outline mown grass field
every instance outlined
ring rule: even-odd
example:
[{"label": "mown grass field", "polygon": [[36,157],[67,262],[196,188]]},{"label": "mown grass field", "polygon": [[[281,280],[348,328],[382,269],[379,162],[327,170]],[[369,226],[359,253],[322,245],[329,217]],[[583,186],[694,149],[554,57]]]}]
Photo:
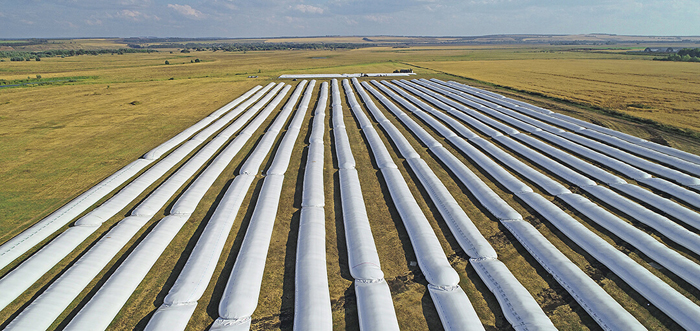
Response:
[{"label": "mown grass field", "polygon": [[[44,78],[86,77],[44,86],[0,88],[0,184],[0,244],[7,240],[107,176],[257,84],[265,85],[283,73],[332,73],[385,72],[412,67],[419,77],[459,81],[493,90],[549,108],[696,153],[700,152],[700,117],[697,113],[700,107],[699,63],[666,63],[617,52],[569,52],[566,47],[527,47],[507,45],[503,46],[384,48],[326,51],[281,51],[234,53],[215,52],[169,53],[81,56],[25,62],[0,62],[0,80],[19,80],[40,75]],[[440,324],[418,268],[409,266],[415,260],[407,234],[389,198],[360,131],[345,101],[345,119],[385,277],[390,285],[402,330],[440,329]],[[575,330],[598,329],[594,322],[509,234],[473,202],[472,198],[404,127],[390,117],[443,181],[507,265],[561,329]],[[291,329],[294,264],[306,141],[312,116],[307,114],[286,178],[265,272],[259,306],[253,317],[253,329]],[[154,309],[159,306],[235,172],[255,143],[252,139],[211,188],[190,221],[186,224],[109,328],[115,330],[144,328]],[[650,329],[664,330],[678,327],[582,250],[575,248],[554,228],[542,222],[497,185],[490,185],[531,222]],[[440,240],[483,324],[490,330],[508,328],[494,297],[478,278],[446,226],[402,159],[391,151]],[[357,329],[352,279],[349,274],[339,203],[327,205],[327,259],[335,328]],[[194,330],[204,329],[217,317],[217,306],[253,210],[253,205],[242,207],[211,283],[188,326]],[[22,308],[115,223],[125,216],[146,193],[107,223],[9,307],[0,312],[0,325]],[[586,225],[698,303],[700,294],[668,273],[650,267],[648,259],[616,241],[602,228]],[[92,287],[105,281],[117,266],[114,259],[51,328],[61,329],[95,291]],[[337,201],[339,191],[330,131],[326,136],[326,201]],[[612,113],[589,109],[593,106],[655,121],[658,125],[630,121]],[[107,40],[77,40],[90,47],[118,48]],[[121,252],[127,253],[158,220],[157,216]],[[492,181],[477,166],[459,157],[488,183]],[[248,194],[251,199],[259,191],[262,180],[258,180]],[[663,126],[688,130],[689,134],[680,134]],[[17,265],[18,261],[0,271],[0,277]],[[263,133],[273,116],[256,133]],[[571,213],[584,224],[591,223]],[[457,150],[444,143],[457,156]]]}]

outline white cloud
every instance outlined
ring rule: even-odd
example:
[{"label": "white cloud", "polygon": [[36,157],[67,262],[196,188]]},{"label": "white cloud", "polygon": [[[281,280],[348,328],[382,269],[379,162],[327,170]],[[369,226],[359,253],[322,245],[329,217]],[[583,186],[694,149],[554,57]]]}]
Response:
[{"label": "white cloud", "polygon": [[188,5],[170,4],[168,4],[168,8],[170,8],[185,16],[187,16],[195,18],[203,18],[205,15],[201,12],[195,9]]},{"label": "white cloud", "polygon": [[151,16],[141,12],[140,11],[124,9],[120,11],[116,14],[116,18],[117,17],[128,19],[135,21],[140,21],[144,19],[152,19],[152,18],[157,20],[159,18],[156,16]]},{"label": "white cloud", "polygon": [[391,21],[393,19],[389,16],[385,15],[365,15],[364,18],[365,20],[377,23],[387,23]]},{"label": "white cloud", "polygon": [[69,21],[57,20],[58,21],[54,21],[58,24],[60,24],[67,27],[71,29],[75,29],[79,28],[77,25]]},{"label": "white cloud", "polygon": [[102,25],[102,20],[94,18],[93,18],[85,20],[85,23],[91,26],[95,26]]},{"label": "white cloud", "polygon": [[323,14],[324,10],[323,8],[318,7],[310,5],[302,4],[298,4],[292,8],[303,13],[319,14]]},{"label": "white cloud", "polygon": [[145,7],[150,6],[151,2],[150,0],[121,0],[116,3],[121,6],[129,6],[134,7],[132,6]]}]

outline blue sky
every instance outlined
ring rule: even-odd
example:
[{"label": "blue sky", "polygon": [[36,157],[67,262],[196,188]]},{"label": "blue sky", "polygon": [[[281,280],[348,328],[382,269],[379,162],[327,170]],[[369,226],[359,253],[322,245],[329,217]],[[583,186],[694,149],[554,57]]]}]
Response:
[{"label": "blue sky", "polygon": [[582,1],[530,0],[314,0],[303,1],[281,0],[110,0],[0,0],[0,38],[57,37],[122,37],[145,36],[172,37],[247,37],[292,36],[355,35],[469,36],[492,34],[559,34],[608,33],[632,35],[700,35],[700,0],[621,0],[617,1],[595,0]]}]

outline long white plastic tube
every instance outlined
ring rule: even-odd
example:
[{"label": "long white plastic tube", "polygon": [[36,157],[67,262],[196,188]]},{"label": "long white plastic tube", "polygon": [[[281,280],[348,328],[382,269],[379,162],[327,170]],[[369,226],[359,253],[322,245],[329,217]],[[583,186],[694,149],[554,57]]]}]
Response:
[{"label": "long white plastic tube", "polygon": [[[509,167],[543,188],[552,195],[560,197],[576,210],[587,216],[592,220],[634,246],[651,258],[658,262],[694,286],[700,287],[700,266],[675,251],[660,243],[654,238],[585,198],[581,196],[572,194],[569,190],[554,190],[550,188],[562,186],[550,178],[540,174],[533,169],[502,151],[485,139],[471,137],[470,141],[502,163]],[[667,219],[650,212],[640,205],[626,199],[608,189],[597,184],[574,172],[521,145],[507,137],[502,135],[493,137],[518,153],[587,191],[599,199],[623,211],[642,222],[656,228],[660,228],[664,234],[669,233],[671,238],[675,238],[682,242],[683,237],[693,237],[692,233]],[[461,132],[470,130],[454,119],[446,118],[445,123]],[[688,245],[691,249],[696,242],[687,239]],[[624,187],[633,186],[625,183],[617,185]],[[563,199],[565,195],[569,197],[574,196],[578,198]],[[394,86],[385,82],[387,86],[398,89]],[[430,109],[425,103],[421,106]],[[700,218],[699,214],[694,218]],[[401,91],[405,96],[406,92]]]},{"label": "long white plastic tube", "polygon": [[[612,140],[614,145],[634,153],[638,153],[639,149],[635,146],[640,146],[651,150],[669,155],[696,164],[700,164],[700,156],[659,144],[627,134],[561,114],[520,101],[453,81],[445,82],[435,79],[430,80],[448,86],[453,86],[461,90],[474,95],[553,124],[565,127],[571,129],[595,139],[602,138],[597,140],[607,140],[613,137],[624,141]],[[606,138],[600,135],[606,135]]]},{"label": "long white plastic tube", "polygon": [[[169,224],[159,227],[147,236],[142,243],[144,246],[137,247],[133,256],[128,256],[126,262],[120,266],[112,277],[99,289],[95,295],[80,311],[66,328],[72,330],[104,330],[118,313],[141,281],[146,275],[157,258],[187,219],[189,215],[178,214],[175,218],[180,220],[175,222],[171,217]],[[249,132],[253,131],[270,115],[272,111],[286,95],[291,86],[286,86],[270,103],[249,125],[244,131]],[[272,93],[279,89],[275,88]],[[140,264],[147,261],[148,263]],[[278,87],[282,87],[281,83]]]},{"label": "long white plastic tube", "polygon": [[230,102],[200,121],[150,151],[140,158],[127,165],[66,204],[57,210],[36,223],[26,230],[11,239],[0,245],[0,270],[75,218],[112,191],[124,183],[140,171],[160,157],[169,150],[178,145],[195,133],[205,127],[262,88],[261,86],[256,86],[238,98]]},{"label": "long white plastic tube", "polygon": [[[295,116],[276,153],[271,167],[282,173],[272,174],[268,173],[264,180],[253,214],[219,305],[219,316],[214,322],[210,330],[246,330],[250,327],[251,316],[257,307],[261,288],[266,261],[284,179],[284,173],[290,160],[292,149],[300,131],[299,125],[306,115],[311,96],[316,82],[312,81],[306,91]],[[275,140],[293,109],[305,85],[305,80],[297,86],[290,100],[260,141],[259,146],[271,145]]]},{"label": "long white plastic tube", "polygon": [[[642,145],[637,145],[621,139],[595,131],[589,130],[583,127],[565,120],[547,115],[540,112],[531,110],[532,107],[520,107],[520,105],[507,101],[502,98],[495,98],[476,91],[472,88],[468,88],[464,85],[456,83],[445,83],[438,80],[432,80],[458,90],[460,95],[463,95],[474,101],[488,106],[499,111],[537,126],[549,131],[553,129],[563,134],[571,134],[571,132],[566,132],[543,123],[540,120],[561,126],[578,134],[597,140],[594,145],[602,147],[601,151],[608,150],[615,154],[619,153],[613,149],[626,150],[633,153],[693,174],[696,176],[700,175],[700,165],[683,159],[648,148]],[[615,148],[610,150],[609,147],[598,143],[597,141],[601,141]],[[608,134],[615,131],[607,129]],[[479,98],[473,96],[477,94]]]},{"label": "long white plastic tube", "polygon": [[[566,128],[583,135],[603,141],[613,139],[611,144],[634,153],[643,150],[638,146],[654,147],[657,152],[666,153],[683,159],[689,162],[700,161],[700,156],[695,155],[675,149],[657,144],[638,138],[563,115],[557,114],[547,110],[510,99],[501,97],[500,98],[484,95],[483,91],[464,85],[453,83],[448,84],[438,80],[430,80],[462,91],[466,88],[473,91],[479,96],[498,104],[534,117]],[[625,185],[616,189],[650,204],[655,207],[682,221],[698,219],[687,213],[685,208],[654,195],[650,195]],[[675,196],[698,207],[698,195],[681,187],[673,185],[663,185],[660,189],[665,192],[673,191]],[[644,177],[637,179],[649,186],[649,182],[656,184],[661,179]],[[687,223],[697,228],[691,221]],[[624,138],[628,141],[618,141]],[[509,101],[498,101],[505,99]],[[607,181],[602,181],[609,184]]]},{"label": "long white plastic tube", "polygon": [[[608,189],[592,184],[586,185],[577,185],[612,207],[651,227],[677,243],[696,253],[700,253],[700,236],[684,228],[665,217],[647,209],[639,204],[612,192]],[[634,185],[627,184],[623,179],[618,179],[614,183],[610,183],[611,187],[617,189],[654,206],[661,207],[663,211],[692,226],[700,226],[700,215],[669,200],[657,196],[640,189],[635,189]],[[493,138],[500,141],[509,142],[503,136],[494,136]],[[541,183],[547,180],[546,177],[535,180]],[[516,146],[515,151],[523,151],[522,147]],[[517,120],[505,118],[510,124]],[[474,119],[466,118],[466,122],[473,123]],[[607,156],[600,156],[607,159]],[[473,141],[478,143],[478,139]]]},{"label": "long white plastic tube", "polygon": [[[643,170],[671,180],[681,185],[693,188],[700,186],[700,178],[695,177],[663,165],[652,162],[619,149],[562,129],[550,125],[531,117],[482,99],[477,98],[451,87],[440,85],[437,89],[442,89],[461,102],[484,105],[487,112],[498,112],[505,116],[502,120],[516,119],[529,124],[537,128],[565,138],[586,146],[599,152]],[[685,161],[671,156],[667,156],[666,161],[674,164],[674,166],[682,169],[696,176],[700,175],[700,165]],[[422,81],[422,83],[434,86],[439,84],[427,81]],[[649,150],[640,146],[639,150]],[[675,162],[668,161],[673,158]]]},{"label": "long white plastic tube", "polygon": [[[82,280],[70,285],[72,289],[71,294],[77,296],[79,288],[78,284],[86,285],[150,219],[167,201],[185,181],[189,179],[229,138],[246,120],[232,123],[232,125],[194,156],[173,175],[160,186],[125,220],[124,225],[119,224],[98,242],[96,248],[92,249],[76,263],[77,277]],[[62,235],[47,245],[0,280],[0,292],[4,294],[0,299],[0,307],[4,307],[17,297],[101,226],[101,221],[94,224],[79,224],[66,230]],[[134,181],[102,206],[112,201],[123,201],[130,200],[140,193],[135,187],[144,189],[154,181],[153,177],[165,172],[186,156],[194,148],[204,142],[193,138]],[[72,300],[68,294],[62,298],[69,301],[49,305],[53,307],[66,307]],[[106,207],[107,214],[115,213],[116,206]],[[47,314],[44,321],[50,325],[52,315]],[[151,213],[138,213],[139,208],[150,210]],[[220,121],[228,121],[224,117],[212,125],[221,126]],[[259,93],[248,101],[258,99],[263,93]],[[60,288],[48,292],[64,293]],[[229,113],[241,113],[243,109]],[[81,234],[73,237],[72,232]]]},{"label": "long white plastic tube", "polygon": [[[629,326],[631,322],[637,322],[632,317],[625,313],[624,309],[611,298],[591,280],[533,228],[529,224],[524,227],[533,230],[529,236],[523,237],[523,244],[542,264],[581,304],[594,318],[601,325],[605,328],[611,328],[605,325],[611,324],[613,330],[622,326]],[[386,93],[398,100],[414,111],[419,112],[415,107],[377,82],[373,82]],[[522,185],[504,184],[517,194],[535,194],[530,191],[522,189]],[[374,90],[374,95],[387,105],[391,105],[390,101]],[[608,313],[609,308],[623,314],[623,318],[613,317]],[[491,174],[498,179],[508,176],[500,171],[499,174]],[[469,153],[468,156],[473,159],[478,157],[478,153]],[[526,223],[521,219],[509,221],[518,224]],[[453,136],[449,139],[453,143],[461,139]],[[403,121],[411,120],[406,117],[399,117]],[[390,109],[399,110],[394,106],[390,106]],[[489,169],[494,169],[493,165],[489,165]],[[483,166],[484,161],[478,162]],[[414,129],[424,130],[416,127]],[[511,177],[510,181],[516,179]],[[502,184],[505,180],[500,180]]]},{"label": "long white plastic tube", "polygon": [[[443,101],[451,105],[442,104],[438,107],[467,122],[472,117],[491,126],[495,127],[513,137],[529,144],[533,139],[527,135],[521,134],[509,127],[440,94],[433,91],[441,91],[470,106],[533,134],[544,140],[615,170],[639,182],[669,194],[700,209],[700,194],[661,178],[653,177],[648,173],[628,164],[552,133],[546,131],[499,112],[450,92],[450,88],[425,81],[416,81],[422,86],[414,85],[414,87],[430,95],[429,98],[435,97],[442,101],[430,100],[430,102],[437,105]],[[501,133],[481,123],[477,123],[474,127],[493,138]],[[552,148],[545,148],[543,152],[549,154]],[[599,175],[603,172],[597,171],[588,175]],[[564,131],[549,126],[551,131]],[[604,178],[597,178],[605,183],[610,183]],[[676,173],[686,178],[690,178],[686,174]],[[450,106],[457,107],[458,111]]]},{"label": "long white plastic tube", "polygon": [[[147,329],[180,330],[184,329],[197,304],[197,300],[201,297],[211,278],[233,222],[250,186],[254,180],[256,174],[239,174],[232,182],[201,235],[186,264],[161,306],[150,320]],[[243,143],[249,139],[281,101],[292,87],[288,86],[263,111],[265,117],[257,117],[240,133],[238,138],[243,139]],[[88,318],[80,322],[76,322],[83,312],[82,310],[69,326],[75,325],[75,329],[82,329],[87,326]],[[250,165],[250,160],[255,159],[253,163],[262,162],[252,156],[260,149],[256,148],[242,167]],[[98,311],[108,304],[106,300],[99,304],[95,305],[94,311]],[[190,198],[182,208],[190,208],[196,206]],[[201,194],[201,188],[193,192],[194,196]],[[173,213],[178,208],[178,203],[173,207]],[[184,194],[178,202],[183,203]]]},{"label": "long white plastic tube", "polygon": [[[561,162],[609,185],[617,190],[651,205],[669,215],[696,228],[700,227],[700,219],[695,212],[674,202],[628,185],[626,181],[567,154],[551,147],[529,136],[516,132],[507,134],[557,159]],[[700,206],[700,195],[682,187],[659,178],[653,178],[648,174],[624,163],[594,151],[548,132],[543,131],[521,121],[491,110],[492,113],[508,123],[525,129],[545,140],[593,160],[611,167],[638,181],[654,187],[660,185],[659,189],[693,205]],[[669,220],[653,213],[647,213],[638,220],[668,234],[674,240],[687,243],[692,247],[695,241],[682,239],[684,236],[693,235],[685,231],[677,231],[678,227]],[[414,86],[422,91],[411,91],[420,94],[424,91],[456,106],[462,106],[453,101],[416,85],[405,87],[412,90]],[[475,121],[475,118],[466,116],[459,118],[480,130],[484,124]],[[429,96],[422,96],[445,110],[454,111],[451,107]],[[634,211],[640,208],[628,208],[622,207],[622,212],[631,211],[630,217],[643,216]],[[482,131],[500,141],[508,141],[499,134],[495,135],[491,132]],[[438,91],[444,91],[432,83],[426,83],[425,86],[431,87]],[[474,104],[482,110],[488,111],[485,106]],[[577,183],[581,188],[589,185]],[[629,204],[620,200],[623,205]],[[464,106],[463,111],[469,110]]]},{"label": "long white plastic tube", "polygon": [[[572,240],[627,282],[627,283],[677,322],[687,328],[697,328],[700,324],[700,308],[647,270],[623,254],[562,211],[549,201],[537,194],[528,192],[515,193],[521,199],[553,224]],[[596,317],[605,313],[609,322],[623,317],[617,313],[610,314],[613,310],[604,310],[596,309],[591,316]],[[601,302],[589,301],[583,306],[584,310],[606,302],[601,300]],[[499,166],[494,163],[482,167],[487,171]],[[574,296],[578,301],[580,296],[585,296],[589,290],[579,292]],[[577,281],[571,289],[582,289]],[[455,145],[462,150],[463,145]]]},{"label": "long white plastic tube", "polygon": [[324,169],[324,145],[323,140],[325,129],[325,112],[329,92],[327,82],[322,82],[318,103],[314,112],[314,117],[310,136],[303,184],[301,210],[296,255],[295,278],[294,315],[294,330],[332,330],[333,325],[330,298],[327,275],[325,243],[326,239],[325,225],[323,169]]},{"label": "long white plastic tube", "polygon": [[[594,282],[572,263],[530,225],[521,220],[513,220],[511,221],[504,221],[504,225],[509,224],[516,224],[521,228],[527,229],[530,234],[524,236],[523,244],[541,263],[572,295],[604,329],[615,329],[641,326],[640,324]],[[401,100],[399,96],[377,82],[373,82],[386,93],[395,98]],[[494,163],[486,161],[480,161],[480,167],[492,169],[498,166]],[[421,112],[404,99],[403,103],[415,112]],[[521,190],[515,195],[538,195],[534,193]],[[449,140],[454,143],[464,140],[453,136]],[[475,159],[478,153],[468,152],[470,158]],[[504,174],[495,175],[491,172],[498,181]],[[513,186],[509,184],[505,186]]]},{"label": "long white plastic tube", "polygon": [[[449,263],[435,234],[427,219],[411,193],[404,178],[393,161],[384,144],[379,138],[372,124],[356,102],[351,102],[351,107],[366,137],[374,136],[377,138],[367,139],[376,158],[385,160],[383,165],[379,166],[389,190],[392,199],[399,213],[408,233],[421,270],[429,283],[428,288],[444,328],[448,330],[485,330],[466,294],[459,285],[460,277]],[[391,133],[389,135],[394,142],[401,146],[400,151],[404,157],[415,161],[414,167],[422,170],[422,174],[428,176],[432,172],[416,153],[397,129],[384,117],[356,79],[352,81],[368,109],[374,114],[380,124]],[[348,83],[344,79],[344,86],[349,99],[353,99],[354,95]],[[438,186],[439,180],[430,183]]]},{"label": "long white plastic tube", "polygon": [[[553,325],[533,298],[501,261],[496,260],[495,252],[490,253],[493,249],[478,231],[465,226],[457,226],[448,222],[449,226],[457,240],[470,257],[470,262],[487,286],[495,295],[507,320],[511,323],[516,330],[540,329],[554,329]],[[376,95],[387,107],[424,144],[453,172],[484,205],[495,216],[501,215],[502,219],[516,219],[523,220],[521,216],[513,210],[477,177],[418,124],[397,107],[377,93]],[[415,111],[416,107],[411,103],[388,90],[381,89],[407,109],[409,109],[434,128],[442,135],[448,137],[456,136],[452,131],[441,125],[433,118],[422,112]],[[404,95],[414,102],[421,102],[408,95]],[[476,249],[487,246],[488,250]],[[464,131],[459,134],[467,134],[471,131]]]},{"label": "long white plastic tube", "polygon": [[399,327],[389,287],[384,278],[365,206],[358,175],[344,123],[340,93],[337,80],[332,79],[332,105],[333,133],[339,169],[340,195],[347,248],[349,269],[350,273],[355,280],[354,284],[355,288],[360,329],[367,331],[399,330]]}]

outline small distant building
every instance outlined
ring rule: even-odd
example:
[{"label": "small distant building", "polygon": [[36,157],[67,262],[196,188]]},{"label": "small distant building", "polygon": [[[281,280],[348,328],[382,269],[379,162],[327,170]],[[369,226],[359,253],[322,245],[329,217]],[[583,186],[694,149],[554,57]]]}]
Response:
[{"label": "small distant building", "polygon": [[258,76],[248,76],[248,78],[258,78]]},{"label": "small distant building", "polygon": [[674,48],[670,47],[666,48],[653,48],[647,47],[644,51],[644,52],[651,53],[676,53],[681,49],[679,48]]}]

